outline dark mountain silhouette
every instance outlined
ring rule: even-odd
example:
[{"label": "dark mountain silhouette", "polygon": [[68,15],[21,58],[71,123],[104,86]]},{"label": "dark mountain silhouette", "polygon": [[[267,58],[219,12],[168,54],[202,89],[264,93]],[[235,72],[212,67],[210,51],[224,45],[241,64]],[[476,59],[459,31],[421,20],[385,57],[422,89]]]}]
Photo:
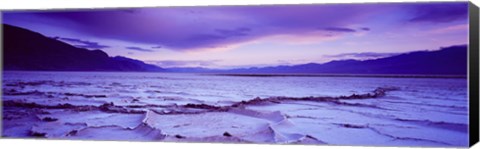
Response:
[{"label": "dark mountain silhouette", "polygon": [[420,51],[407,53],[389,57],[371,60],[360,61],[358,60],[341,60],[333,61],[321,64],[311,63],[299,65],[256,68],[236,69],[225,71],[231,73],[324,73],[347,74],[391,74],[436,75],[467,75],[467,45],[459,45],[439,49],[435,51]]},{"label": "dark mountain silhouette", "polygon": [[104,52],[100,50],[89,50],[73,46],[58,40],[46,37],[38,33],[25,29],[5,24],[3,24],[3,58],[4,70],[37,70],[60,71],[162,71],[163,69],[157,66],[143,63],[145,62],[123,57],[110,57]]}]

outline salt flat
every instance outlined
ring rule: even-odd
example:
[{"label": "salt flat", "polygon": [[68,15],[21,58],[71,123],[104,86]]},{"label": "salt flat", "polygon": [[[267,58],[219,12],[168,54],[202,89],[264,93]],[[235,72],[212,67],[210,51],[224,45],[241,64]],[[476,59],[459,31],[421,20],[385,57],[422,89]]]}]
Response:
[{"label": "salt flat", "polygon": [[270,77],[225,76],[198,74],[164,73],[124,73],[102,72],[32,72],[6,71],[3,80],[3,136],[15,138],[24,137],[43,137],[56,139],[110,140],[197,142],[270,143],[282,143],[349,145],[412,146],[468,146],[468,119],[467,80],[462,78],[409,78],[316,77],[298,77],[292,76]]}]

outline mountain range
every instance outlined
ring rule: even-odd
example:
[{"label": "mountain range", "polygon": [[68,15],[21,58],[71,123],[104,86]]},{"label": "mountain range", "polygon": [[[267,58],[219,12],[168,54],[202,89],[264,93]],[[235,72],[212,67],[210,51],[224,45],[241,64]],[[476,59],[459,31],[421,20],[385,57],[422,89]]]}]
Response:
[{"label": "mountain range", "polygon": [[467,45],[457,45],[443,48],[433,51],[421,51],[411,52],[383,58],[368,60],[337,60],[324,63],[314,63],[286,66],[258,67],[244,68],[223,70],[202,68],[198,67],[194,68],[163,68],[142,62],[142,61],[120,56],[111,57],[106,53],[100,50],[90,50],[76,47],[55,39],[47,37],[38,33],[25,29],[5,24],[3,24],[3,41],[4,45],[3,50],[4,70],[32,70],[55,71],[132,71],[165,72],[219,73],[311,73],[334,74],[401,74],[424,75],[467,75]]},{"label": "mountain range", "polygon": [[90,50],[76,47],[58,40],[50,38],[35,32],[25,29],[5,24],[3,24],[3,70],[26,70],[59,71],[163,71],[163,69],[157,66],[144,63],[145,62],[124,57],[111,57],[103,51],[99,50]]},{"label": "mountain range", "polygon": [[431,51],[421,51],[411,52],[389,57],[370,60],[341,60],[331,61],[323,64],[313,63],[289,66],[281,66],[257,68],[235,69],[228,71],[230,72],[243,73],[253,72],[260,73],[294,73],[298,72],[303,73],[324,73],[347,74],[406,74],[445,75],[467,75],[467,45],[459,45],[457,46],[452,46],[439,49],[441,50]]},{"label": "mountain range", "polygon": [[260,74],[276,73],[285,74],[297,73],[312,74],[370,74],[392,74],[415,75],[467,75],[467,45],[456,45],[454,46],[446,47],[433,51],[418,51],[405,53],[389,57],[369,60],[354,60],[352,59],[331,61],[326,63],[311,63],[287,66],[255,67],[223,70],[202,68],[198,67],[190,68],[169,68],[165,71],[172,72],[189,72],[214,73],[253,74],[251,73]]}]

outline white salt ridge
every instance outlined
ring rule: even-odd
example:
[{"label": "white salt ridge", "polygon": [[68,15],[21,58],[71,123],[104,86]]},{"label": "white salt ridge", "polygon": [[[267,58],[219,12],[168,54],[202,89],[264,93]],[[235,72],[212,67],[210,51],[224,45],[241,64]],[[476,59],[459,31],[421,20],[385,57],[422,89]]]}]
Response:
[{"label": "white salt ridge", "polygon": [[59,122],[67,124],[84,124],[88,127],[116,126],[123,128],[134,128],[138,126],[143,118],[143,114],[128,114],[108,113],[97,111],[74,112],[70,111],[59,111],[54,113],[48,114],[38,114],[37,116],[41,119],[48,117],[58,119],[56,122]]},{"label": "white salt ridge", "polygon": [[152,129],[151,127],[144,125],[140,125],[132,129],[119,127],[120,126],[109,126],[93,127],[89,127],[82,129],[78,130],[74,135],[67,136],[66,138],[71,139],[79,139],[86,140],[84,139],[97,140],[112,140],[135,141],[157,141],[162,140],[166,137],[162,133],[162,131],[157,129]]}]

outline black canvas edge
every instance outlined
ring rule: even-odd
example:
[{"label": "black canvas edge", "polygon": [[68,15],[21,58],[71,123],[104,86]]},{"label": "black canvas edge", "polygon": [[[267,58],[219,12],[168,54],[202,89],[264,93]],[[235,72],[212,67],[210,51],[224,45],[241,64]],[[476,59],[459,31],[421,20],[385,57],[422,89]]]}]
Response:
[{"label": "black canvas edge", "polygon": [[[3,70],[4,72],[3,65],[4,55],[3,53],[4,49],[3,43],[4,39],[3,28],[3,24],[2,27],[0,27],[0,70],[0,84],[3,84]],[[3,85],[2,88],[0,91],[0,120],[0,139],[4,139],[3,134]],[[3,10],[0,10],[0,22],[1,24],[5,23],[3,21]]]},{"label": "black canvas edge", "polygon": [[479,97],[479,31],[479,8],[473,3],[469,1],[469,42],[468,46],[469,50],[468,52],[469,66],[468,70],[469,74],[469,84],[468,82],[469,90],[469,143],[470,147],[476,144],[479,140]]}]

